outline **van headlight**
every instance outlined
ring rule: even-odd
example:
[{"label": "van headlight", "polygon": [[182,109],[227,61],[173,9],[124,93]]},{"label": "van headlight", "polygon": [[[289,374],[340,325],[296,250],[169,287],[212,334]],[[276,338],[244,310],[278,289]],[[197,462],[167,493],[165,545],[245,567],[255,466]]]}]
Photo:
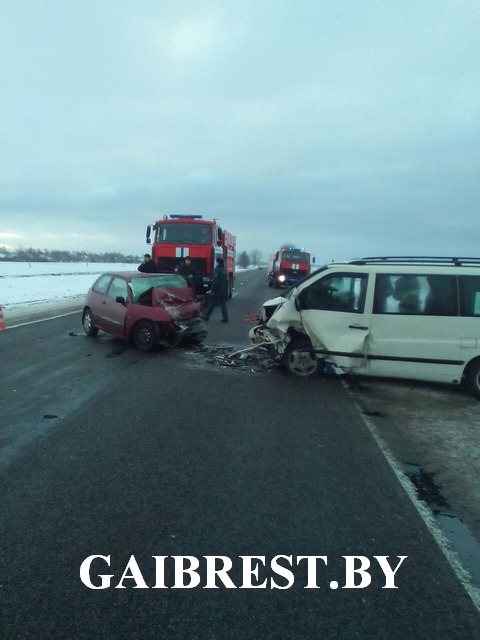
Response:
[{"label": "van headlight", "polygon": [[285,280],[285,275],[281,275],[278,277],[278,281],[280,282],[284,282]]}]

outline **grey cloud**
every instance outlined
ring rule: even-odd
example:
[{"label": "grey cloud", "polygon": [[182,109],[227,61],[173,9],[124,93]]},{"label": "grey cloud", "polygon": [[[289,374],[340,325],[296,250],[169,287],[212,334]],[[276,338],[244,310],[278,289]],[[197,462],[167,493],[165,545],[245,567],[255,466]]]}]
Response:
[{"label": "grey cloud", "polygon": [[103,250],[107,243],[129,253],[143,251],[145,226],[164,213],[197,213],[216,218],[238,236],[239,250],[259,248],[267,254],[286,241],[310,245],[317,255],[329,258],[384,252],[478,253],[480,102],[480,7],[477,2],[378,3],[374,1],[333,3],[263,2],[143,2],[44,4],[26,0],[20,13],[17,2],[6,0],[0,27],[2,71],[0,94],[0,234],[16,233],[30,244],[43,233],[53,248],[73,248],[68,243],[79,242],[84,249]]}]

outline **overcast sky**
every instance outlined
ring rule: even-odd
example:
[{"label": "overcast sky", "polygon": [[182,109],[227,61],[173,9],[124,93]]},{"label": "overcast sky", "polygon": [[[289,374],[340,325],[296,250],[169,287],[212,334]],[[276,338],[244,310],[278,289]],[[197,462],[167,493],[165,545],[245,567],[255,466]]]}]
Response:
[{"label": "overcast sky", "polygon": [[312,250],[318,261],[384,254],[480,255],[480,0],[167,0],[1,0],[0,19],[0,246],[144,253],[146,225],[169,213],[193,213],[216,219],[237,237],[238,251],[260,249],[266,256],[287,242]]}]

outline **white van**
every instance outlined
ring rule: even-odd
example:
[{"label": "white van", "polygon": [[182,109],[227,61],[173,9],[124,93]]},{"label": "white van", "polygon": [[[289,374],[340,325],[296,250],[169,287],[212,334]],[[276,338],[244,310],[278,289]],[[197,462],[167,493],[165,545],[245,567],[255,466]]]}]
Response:
[{"label": "white van", "polygon": [[475,396],[480,398],[480,258],[446,258],[391,257],[387,258],[368,258],[342,263],[331,263],[316,271],[277,297],[264,303],[262,310],[262,323],[250,330],[250,339],[253,345],[266,344],[274,357],[292,374],[306,377],[318,374],[327,362],[337,365],[347,372],[360,375],[406,378],[458,384],[464,381]]}]

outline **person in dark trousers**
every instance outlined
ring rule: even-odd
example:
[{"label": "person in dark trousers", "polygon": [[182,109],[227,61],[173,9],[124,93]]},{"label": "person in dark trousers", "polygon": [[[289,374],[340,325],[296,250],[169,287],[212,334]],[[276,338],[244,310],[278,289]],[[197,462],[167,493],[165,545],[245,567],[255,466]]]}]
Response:
[{"label": "person in dark trousers", "polygon": [[210,316],[217,305],[220,305],[222,316],[221,322],[228,323],[228,314],[226,304],[226,300],[228,296],[228,280],[227,273],[224,266],[224,259],[220,257],[216,258],[217,265],[213,274],[208,305],[206,310],[202,316],[204,320],[208,321]]},{"label": "person in dark trousers", "polygon": [[156,267],[154,261],[151,257],[150,254],[146,254],[145,253],[143,262],[138,266],[138,271],[145,273],[156,273]]}]

